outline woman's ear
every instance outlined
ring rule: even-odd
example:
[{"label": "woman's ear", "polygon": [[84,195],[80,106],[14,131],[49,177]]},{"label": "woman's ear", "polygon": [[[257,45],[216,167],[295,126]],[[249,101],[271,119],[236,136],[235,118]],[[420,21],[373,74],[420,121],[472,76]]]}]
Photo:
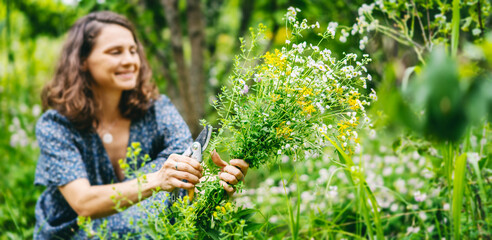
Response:
[{"label": "woman's ear", "polygon": [[87,60],[85,60],[87,59],[83,60],[81,65],[80,68],[81,70],[85,72],[86,71],[88,71]]}]

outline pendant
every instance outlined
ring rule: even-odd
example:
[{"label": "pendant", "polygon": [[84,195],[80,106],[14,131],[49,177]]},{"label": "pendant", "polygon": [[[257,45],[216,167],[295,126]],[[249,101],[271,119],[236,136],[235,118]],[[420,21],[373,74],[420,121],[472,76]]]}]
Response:
[{"label": "pendant", "polygon": [[113,138],[112,134],[108,133],[106,133],[104,134],[102,139],[104,143],[109,144],[113,142]]}]

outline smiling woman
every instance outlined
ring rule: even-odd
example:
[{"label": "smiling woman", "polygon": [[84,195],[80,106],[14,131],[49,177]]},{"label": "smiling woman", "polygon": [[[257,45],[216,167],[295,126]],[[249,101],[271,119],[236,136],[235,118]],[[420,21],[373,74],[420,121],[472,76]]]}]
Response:
[{"label": "smiling woman", "polygon": [[[35,183],[47,187],[38,200],[36,207],[36,220],[35,239],[75,238],[87,239],[86,233],[77,226],[77,216],[92,217],[95,229],[106,220],[108,234],[119,236],[136,231],[133,223],[155,210],[150,207],[153,201],[166,201],[167,196],[163,191],[170,192],[177,188],[193,189],[202,176],[203,167],[196,160],[180,155],[191,143],[190,131],[170,100],[164,95],[159,96],[151,80],[151,73],[141,45],[136,37],[132,24],[124,17],[111,12],[94,12],[78,20],[70,30],[53,80],[46,85],[42,93],[43,106],[46,111],[36,123],[36,136],[41,152],[36,170]],[[126,152],[133,142],[140,142],[141,154],[149,156],[152,160],[146,163],[141,160],[131,168],[146,173],[141,179],[126,179],[119,163],[119,159],[126,159]],[[247,163],[241,160],[230,162],[243,171],[238,171],[216,157],[216,161],[224,170],[219,176],[221,180],[238,183],[230,179],[243,179],[248,167]],[[227,185],[224,189],[232,195],[234,189]],[[131,206],[140,201],[143,208]],[[154,192],[159,192],[150,199],[143,200],[152,196]],[[128,209],[118,213],[123,207]]]},{"label": "smiling woman", "polygon": [[125,90],[131,90],[136,86],[137,76],[140,66],[140,60],[137,51],[137,46],[135,42],[131,31],[121,26],[115,24],[111,24],[103,28],[93,49],[90,55],[84,63],[83,67],[89,70],[96,84],[93,90],[97,92],[114,90],[118,91]]}]

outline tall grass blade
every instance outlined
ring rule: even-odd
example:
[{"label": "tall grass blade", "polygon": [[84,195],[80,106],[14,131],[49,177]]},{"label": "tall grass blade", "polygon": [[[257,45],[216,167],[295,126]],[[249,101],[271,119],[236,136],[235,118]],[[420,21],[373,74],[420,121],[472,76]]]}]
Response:
[{"label": "tall grass blade", "polygon": [[[281,167],[279,164],[279,170],[285,194],[286,194],[286,204],[288,208],[289,220],[289,227],[292,237],[294,240],[298,239],[298,233],[299,235],[298,226],[298,221],[296,224],[296,220],[294,217],[294,210],[291,205],[291,198],[290,198],[286,189],[286,186]],[[300,196],[298,196],[297,203],[298,205],[300,201]],[[299,211],[296,213],[299,214]]]},{"label": "tall grass blade", "polygon": [[[376,229],[377,239],[384,239],[384,236],[381,223],[381,220],[376,199],[372,191],[363,177],[361,177],[361,182],[364,186],[363,190],[366,192],[369,199],[372,205],[374,218],[373,219]],[[344,164],[349,168],[354,166],[352,159],[347,155],[337,143],[331,139],[325,134],[325,138],[329,140],[331,144],[335,147],[339,156],[340,160]],[[344,169],[345,175],[346,173],[347,178],[352,185],[352,186],[357,187],[354,182],[350,170]],[[367,203],[368,202],[364,201],[365,210],[367,211]],[[366,227],[370,228],[373,226],[369,225]]]},{"label": "tall grass blade", "polygon": [[452,5],[453,9],[452,13],[452,25],[451,46],[451,55],[453,58],[457,56],[457,53],[459,41],[460,20],[460,0],[453,0]]},{"label": "tall grass blade", "polygon": [[452,208],[452,215],[453,221],[454,239],[460,239],[460,219],[462,207],[462,203],[464,190],[464,179],[466,171],[466,153],[464,153],[457,157],[455,170],[453,187]]}]

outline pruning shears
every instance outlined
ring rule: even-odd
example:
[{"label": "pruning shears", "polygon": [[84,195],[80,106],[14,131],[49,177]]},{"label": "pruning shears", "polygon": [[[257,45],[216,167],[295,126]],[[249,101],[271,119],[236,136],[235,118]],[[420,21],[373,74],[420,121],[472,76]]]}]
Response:
[{"label": "pruning shears", "polygon": [[[205,127],[200,133],[191,146],[190,145],[182,155],[184,156],[191,157],[191,158],[196,160],[201,163],[203,159],[202,156],[203,151],[206,149],[210,140],[212,131],[212,127],[210,125],[206,125]],[[179,195],[179,188],[175,188],[171,194],[171,203],[174,203],[177,199]],[[192,201],[194,196],[194,189],[190,189],[192,190],[188,190],[188,195],[190,199],[190,201]]]}]

